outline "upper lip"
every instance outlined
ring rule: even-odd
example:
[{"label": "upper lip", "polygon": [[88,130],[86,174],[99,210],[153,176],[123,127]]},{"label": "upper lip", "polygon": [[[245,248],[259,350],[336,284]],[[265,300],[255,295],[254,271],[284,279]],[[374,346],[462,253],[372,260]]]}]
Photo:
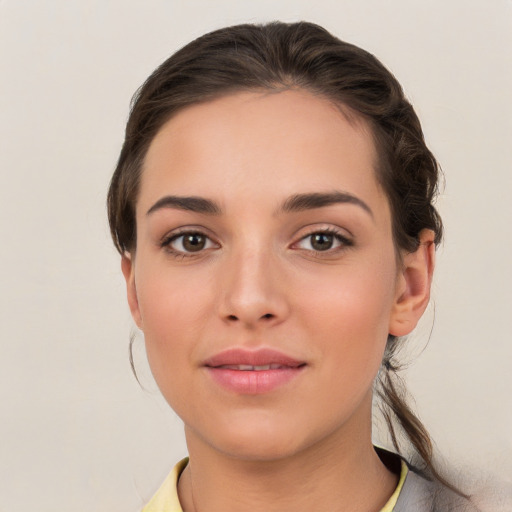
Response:
[{"label": "upper lip", "polygon": [[239,348],[232,348],[221,352],[205,360],[204,366],[211,367],[218,367],[228,365],[239,365],[260,366],[274,364],[278,364],[282,366],[295,367],[303,366],[305,361],[298,360],[275,349],[265,348],[255,350],[251,350]]}]

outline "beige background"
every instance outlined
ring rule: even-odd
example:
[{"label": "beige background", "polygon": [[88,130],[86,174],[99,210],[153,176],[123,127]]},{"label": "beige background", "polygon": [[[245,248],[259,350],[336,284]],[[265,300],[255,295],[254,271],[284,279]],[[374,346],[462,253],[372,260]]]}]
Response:
[{"label": "beige background", "polygon": [[305,19],[318,22],[338,35],[375,53],[397,75],[420,114],[428,141],[445,169],[447,184],[440,206],[446,225],[446,241],[440,253],[435,288],[435,325],[428,348],[420,355],[432,325],[432,310],[411,345],[416,362],[407,373],[420,412],[446,458],[462,473],[468,465],[512,481],[512,227],[512,2],[508,0],[391,1],[371,0],[210,1],[134,0],[0,0],[0,302],[0,512],[19,510],[83,512],[136,511],[150,496],[174,462],[185,454],[181,425],[159,396],[143,364],[143,353],[135,350],[146,391],[141,390],[129,370],[127,350],[130,323],[118,258],[110,242],[105,212],[105,193],[120,147],[130,96],[155,66],[173,51],[206,31],[237,22]]}]

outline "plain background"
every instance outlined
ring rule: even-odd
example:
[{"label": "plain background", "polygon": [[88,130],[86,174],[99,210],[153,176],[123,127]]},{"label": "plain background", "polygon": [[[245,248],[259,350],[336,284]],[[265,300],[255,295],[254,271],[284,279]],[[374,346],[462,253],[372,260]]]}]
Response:
[{"label": "plain background", "polygon": [[462,474],[472,467],[512,483],[512,340],[512,4],[511,0],[360,1],[110,0],[0,0],[0,313],[0,511],[24,510],[82,512],[136,511],[150,497],[174,463],[185,454],[181,424],[160,397],[144,363],[141,336],[136,339],[136,360],[146,392],[140,388],[130,372],[127,347],[131,327],[119,262],[109,237],[105,208],[107,186],[119,152],[131,94],[165,57],[204,32],[233,23],[307,19],[321,24],[340,37],[373,52],[396,74],[420,115],[428,143],[442,164],[447,182],[439,206],[446,225],[446,240],[439,252],[434,292],[436,323],[425,351],[435,312],[432,307],[418,333],[409,342],[414,363],[406,374],[420,414],[447,460]]}]

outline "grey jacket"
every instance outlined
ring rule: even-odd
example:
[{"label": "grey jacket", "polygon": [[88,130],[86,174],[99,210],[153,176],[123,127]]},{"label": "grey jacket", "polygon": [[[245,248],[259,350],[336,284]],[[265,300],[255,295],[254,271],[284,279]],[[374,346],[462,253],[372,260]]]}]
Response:
[{"label": "grey jacket", "polygon": [[417,469],[412,466],[408,465],[409,469],[403,486],[393,512],[481,512],[471,501],[460,496],[453,491],[439,483],[421,474]]}]

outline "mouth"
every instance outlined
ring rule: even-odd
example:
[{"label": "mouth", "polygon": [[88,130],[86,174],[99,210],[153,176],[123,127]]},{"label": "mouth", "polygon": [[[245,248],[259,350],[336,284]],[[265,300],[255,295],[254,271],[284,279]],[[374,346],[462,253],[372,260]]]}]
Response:
[{"label": "mouth", "polygon": [[221,352],[211,357],[204,362],[204,366],[215,368],[219,368],[232,369],[242,371],[256,371],[273,370],[285,368],[296,368],[307,363],[274,349],[262,348],[255,350],[251,350],[240,348],[233,348]]},{"label": "mouth", "polygon": [[226,390],[238,394],[253,395],[273,392],[288,384],[301,374],[307,365],[305,361],[301,361],[273,349],[261,349],[254,351],[250,351],[243,349],[231,349],[220,353],[205,361],[204,366],[214,382]]},{"label": "mouth", "polygon": [[272,364],[260,365],[249,365],[245,364],[233,365],[223,365],[212,367],[215,368],[232,370],[243,371],[258,371],[277,370],[288,369],[292,367],[284,365],[273,363]]}]

